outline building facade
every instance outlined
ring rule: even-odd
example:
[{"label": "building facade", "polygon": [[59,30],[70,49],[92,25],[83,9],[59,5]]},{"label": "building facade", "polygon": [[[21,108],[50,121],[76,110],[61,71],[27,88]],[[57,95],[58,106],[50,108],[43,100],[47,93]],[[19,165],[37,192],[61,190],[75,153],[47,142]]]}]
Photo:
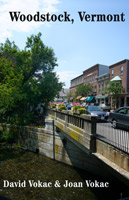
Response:
[{"label": "building facade", "polygon": [[97,79],[100,75],[101,76],[106,73],[109,73],[109,67],[105,65],[97,64],[84,71],[83,72],[83,78],[84,82],[82,83],[86,84],[91,83],[92,85],[92,95],[94,96],[98,95],[99,91]]},{"label": "building facade", "polygon": [[83,83],[83,74],[81,74],[81,75],[71,80],[70,87],[70,91],[72,95],[73,96],[74,96],[77,86],[84,84]]},{"label": "building facade", "polygon": [[77,86],[84,84],[85,84],[85,85],[89,83],[92,84],[92,94],[90,95],[94,95],[94,96],[98,94],[98,89],[99,91],[98,86],[97,79],[98,77],[103,75],[104,74],[109,73],[109,67],[105,65],[97,64],[89,68],[84,71],[83,70],[83,74],[71,80],[70,89],[71,92],[73,96],[74,96]]},{"label": "building facade", "polygon": [[120,95],[119,96],[117,100],[117,107],[128,106],[129,106],[129,60],[125,59],[126,60],[123,60],[114,64],[109,66],[109,71],[110,81],[117,81],[119,79],[120,82],[122,86],[122,90]]},{"label": "building facade", "polygon": [[122,90],[117,99],[117,104],[115,108],[123,106],[129,106],[129,60],[127,59],[126,59],[109,66],[108,66],[100,64],[97,64],[83,71],[83,74],[71,80],[71,83],[70,90],[73,96],[74,96],[77,86],[83,84],[92,84],[92,91],[91,96],[95,96],[98,104],[106,103],[107,104],[111,103],[111,107],[113,106],[112,99],[112,95],[105,94],[105,89],[108,85],[108,81],[115,81],[119,79],[122,86]]},{"label": "building facade", "polygon": [[62,88],[62,89],[59,93],[54,100],[56,102],[67,102],[67,95],[69,91],[70,90],[66,88]]}]

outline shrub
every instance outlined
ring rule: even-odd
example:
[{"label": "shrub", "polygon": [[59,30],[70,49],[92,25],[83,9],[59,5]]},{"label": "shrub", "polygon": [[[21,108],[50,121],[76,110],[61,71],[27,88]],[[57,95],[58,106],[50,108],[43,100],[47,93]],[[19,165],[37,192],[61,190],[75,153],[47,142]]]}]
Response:
[{"label": "shrub", "polygon": [[79,114],[86,114],[86,108],[83,107],[79,105],[74,105],[76,106],[73,106],[72,110],[73,114],[75,112],[79,112]]},{"label": "shrub", "polygon": [[66,110],[66,106],[63,104],[59,104],[58,106],[58,110],[63,111],[61,110]]},{"label": "shrub", "polygon": [[56,108],[56,104],[50,104],[50,108]]},{"label": "shrub", "polygon": [[86,114],[86,108],[79,108],[80,114]]},{"label": "shrub", "polygon": [[0,140],[1,142],[12,143],[14,142],[15,134],[13,131],[9,131],[3,130],[2,132],[1,130],[1,135]]},{"label": "shrub", "polygon": [[73,112],[83,107],[79,105],[74,105],[72,108],[72,110]]}]

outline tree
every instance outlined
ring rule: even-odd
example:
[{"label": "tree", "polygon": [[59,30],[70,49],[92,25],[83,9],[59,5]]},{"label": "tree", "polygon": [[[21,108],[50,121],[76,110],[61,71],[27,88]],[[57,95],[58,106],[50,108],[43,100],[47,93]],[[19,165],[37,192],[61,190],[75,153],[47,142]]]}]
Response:
[{"label": "tree", "polygon": [[90,84],[86,84],[88,85],[81,85],[77,87],[75,94],[76,97],[80,95],[81,96],[85,97],[86,95],[87,97],[90,91],[91,93],[92,89],[92,85]]},{"label": "tree", "polygon": [[54,99],[54,98],[62,88],[63,84],[59,80],[55,72],[52,72],[57,64],[57,60],[54,53],[53,49],[49,48],[45,46],[41,39],[41,32],[35,36],[33,35],[27,39],[26,45],[25,49],[21,51],[12,41],[12,43],[7,39],[5,43],[0,45],[0,117],[5,121],[15,123],[26,124],[30,122],[34,118],[34,114],[36,109],[39,104],[44,104]]},{"label": "tree", "polygon": [[70,100],[72,96],[73,98],[73,96],[71,91],[70,90],[67,94],[67,99],[69,103]]},{"label": "tree", "polygon": [[117,95],[121,94],[121,89],[123,88],[120,81],[108,81],[108,87],[105,88],[105,93],[109,94],[113,96],[113,98],[119,96]]},{"label": "tree", "polygon": [[117,107],[118,103],[118,98],[121,93],[121,92],[123,88],[123,86],[122,86],[120,81],[108,81],[108,87],[105,88],[105,93],[106,93],[112,96],[112,105],[113,107]]}]

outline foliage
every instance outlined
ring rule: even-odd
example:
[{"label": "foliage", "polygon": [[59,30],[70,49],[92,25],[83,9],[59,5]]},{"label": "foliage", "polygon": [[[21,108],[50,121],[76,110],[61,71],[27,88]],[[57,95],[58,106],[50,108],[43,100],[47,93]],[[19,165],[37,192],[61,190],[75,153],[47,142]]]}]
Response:
[{"label": "foliage", "polygon": [[50,107],[51,108],[56,108],[56,105],[55,104],[51,104]]},{"label": "foliage", "polygon": [[80,114],[86,114],[86,108],[79,108]]},{"label": "foliage", "polygon": [[76,90],[75,95],[75,96],[79,96],[79,95],[84,97],[87,96],[88,96],[88,95],[92,90],[92,85],[90,84],[86,84],[88,85],[79,85]]},{"label": "foliage", "polygon": [[72,108],[73,111],[75,111],[83,107],[79,105],[74,105]]},{"label": "foliage", "polygon": [[70,90],[67,94],[67,99],[69,103],[71,97],[73,97],[72,92]]},{"label": "foliage", "polygon": [[49,107],[52,108],[56,108],[56,104],[54,103],[49,103]]},{"label": "foliage", "polygon": [[74,105],[72,109],[73,114],[74,112],[78,112],[79,110],[79,114],[86,114],[86,108],[85,108],[80,105]]},{"label": "foliage", "polygon": [[105,93],[112,95],[113,97],[117,97],[120,93],[121,95],[121,89],[123,88],[120,82],[121,81],[108,81],[108,86],[109,87],[105,88]]},{"label": "foliage", "polygon": [[66,106],[63,104],[59,104],[57,109],[61,111],[64,110],[66,110]]},{"label": "foliage", "polygon": [[6,122],[16,124],[23,124],[21,125],[27,124],[33,121],[35,115],[35,111],[39,104],[44,107],[47,102],[52,101],[57,94],[62,89],[63,83],[61,83],[53,70],[57,64],[57,60],[54,53],[52,49],[45,46],[41,39],[41,33],[37,34],[39,35],[34,36],[34,35],[30,36],[27,40],[25,49],[21,51],[12,41],[12,43],[7,39],[5,43],[0,45],[0,117],[2,122]]},{"label": "foliage", "polygon": [[12,143],[13,143],[15,135],[13,131],[9,131],[3,130],[2,132],[1,130],[1,135],[0,140],[1,142]]}]

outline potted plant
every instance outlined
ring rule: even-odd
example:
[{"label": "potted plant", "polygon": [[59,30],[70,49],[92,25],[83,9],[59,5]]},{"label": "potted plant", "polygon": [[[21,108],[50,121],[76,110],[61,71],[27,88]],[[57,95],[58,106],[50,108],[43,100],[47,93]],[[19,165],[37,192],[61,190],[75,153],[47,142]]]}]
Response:
[{"label": "potted plant", "polygon": [[63,104],[59,104],[57,109],[60,111],[65,110],[66,110],[66,106]]},{"label": "potted plant", "polygon": [[50,103],[49,105],[50,109],[55,109],[56,108],[56,104],[54,103]]}]

